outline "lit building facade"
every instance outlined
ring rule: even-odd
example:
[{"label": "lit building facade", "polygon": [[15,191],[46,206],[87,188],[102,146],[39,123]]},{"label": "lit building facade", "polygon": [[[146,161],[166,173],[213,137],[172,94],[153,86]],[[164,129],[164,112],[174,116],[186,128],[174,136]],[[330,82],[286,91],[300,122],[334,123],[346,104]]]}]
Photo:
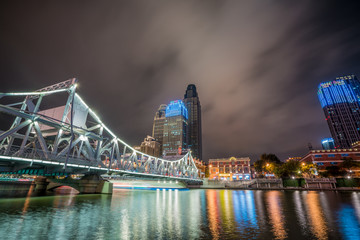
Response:
[{"label": "lit building facade", "polygon": [[167,105],[165,104],[161,104],[159,108],[155,114],[153,125],[152,137],[160,144],[160,154],[162,154],[162,148],[164,131],[165,117],[165,113]]},{"label": "lit building facade", "polygon": [[160,145],[161,147],[160,143],[155,140],[156,139],[150,136],[147,136],[141,144],[140,147],[140,151],[147,154],[152,156],[159,157],[161,156]]},{"label": "lit building facade", "polygon": [[[312,150],[305,156],[299,161],[302,162],[309,162],[315,164],[318,168],[320,172],[325,171],[327,167],[332,166],[336,166],[341,167],[341,163],[347,158],[351,158],[352,160],[360,162],[360,149],[354,148],[352,149],[343,149],[321,150]],[[356,176],[360,176],[360,168],[356,169],[352,169],[354,175]]]},{"label": "lit building facade", "polygon": [[189,84],[185,93],[184,98],[184,103],[187,108],[188,112],[188,127],[187,131],[188,139],[188,148],[190,148],[192,152],[192,157],[202,160],[202,137],[201,114],[201,106],[195,84]]},{"label": "lit building facade", "polygon": [[360,83],[355,75],[348,75],[350,76],[339,77],[332,81],[324,82],[319,85],[318,90],[318,96],[325,115],[325,117],[335,144],[335,148],[350,148],[352,143],[360,140]]},{"label": "lit building facade", "polygon": [[187,145],[188,141],[187,137],[188,117],[188,112],[186,107],[181,100],[170,101],[170,104],[166,107],[165,116],[164,130],[163,137],[163,152],[172,151],[180,149],[187,149]]},{"label": "lit building facade", "polygon": [[333,138],[326,138],[321,141],[322,144],[322,148],[325,150],[335,149],[335,144]]},{"label": "lit building facade", "polygon": [[230,181],[239,180],[246,180],[251,179],[250,157],[246,157],[240,158],[231,157],[229,158],[213,159],[209,159],[209,180],[226,180]]}]

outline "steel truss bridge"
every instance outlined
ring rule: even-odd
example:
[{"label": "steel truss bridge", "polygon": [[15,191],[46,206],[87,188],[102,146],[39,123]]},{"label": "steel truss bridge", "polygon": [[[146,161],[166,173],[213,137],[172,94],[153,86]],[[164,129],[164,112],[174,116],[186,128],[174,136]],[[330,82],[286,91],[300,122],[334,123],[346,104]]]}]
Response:
[{"label": "steel truss bridge", "polygon": [[[144,178],[164,178],[190,182],[202,182],[198,177],[198,172],[190,151],[178,160],[167,160],[151,156],[136,150],[118,137],[105,125],[95,113],[82,99],[76,92],[77,79],[69,79],[69,80],[31,92],[0,93],[0,121],[7,121],[9,126],[3,127],[7,124],[1,122],[0,131],[0,172],[12,172],[26,169],[29,173],[39,171],[49,173],[62,172],[66,174],[85,174],[89,173],[102,174],[111,174]],[[55,102],[59,102],[60,96],[63,100],[62,105],[57,107],[50,106]]]}]

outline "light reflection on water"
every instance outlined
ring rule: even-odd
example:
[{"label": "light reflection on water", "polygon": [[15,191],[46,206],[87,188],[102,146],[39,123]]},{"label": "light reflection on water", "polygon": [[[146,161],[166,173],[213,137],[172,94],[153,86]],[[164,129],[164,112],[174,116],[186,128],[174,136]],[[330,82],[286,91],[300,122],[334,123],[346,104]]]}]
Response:
[{"label": "light reflection on water", "polygon": [[360,239],[360,192],[352,192],[277,191],[223,190],[160,191],[146,191],[120,190],[111,195],[76,195],[41,197],[30,197],[18,199],[0,199],[0,235],[1,239],[116,239]]},{"label": "light reflection on water", "polygon": [[307,209],[307,214],[310,221],[310,228],[318,240],[327,239],[327,235],[328,229],[325,219],[324,214],[321,207],[319,197],[319,193],[315,192],[309,192],[305,197],[305,205]]},{"label": "light reflection on water", "polygon": [[285,229],[285,223],[284,219],[285,217],[283,213],[282,202],[281,195],[282,197],[282,192],[278,191],[270,191],[265,194],[266,199],[269,218],[269,221],[272,226],[272,231],[274,235],[275,239],[286,239],[287,235],[287,231]]}]

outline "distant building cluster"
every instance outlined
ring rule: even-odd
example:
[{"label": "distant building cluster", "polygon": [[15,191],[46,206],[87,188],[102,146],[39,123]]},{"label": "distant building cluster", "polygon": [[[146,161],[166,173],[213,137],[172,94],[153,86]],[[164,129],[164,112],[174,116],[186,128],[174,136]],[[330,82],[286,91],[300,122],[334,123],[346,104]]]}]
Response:
[{"label": "distant building cluster", "polygon": [[161,157],[168,160],[178,160],[190,150],[194,160],[195,164],[199,171],[199,177],[204,178],[207,171],[209,174],[208,178],[212,179],[225,180],[229,181],[251,179],[250,158],[246,157],[242,158],[232,158],[210,159],[207,165],[203,160],[202,141],[201,105],[195,84],[189,84],[184,94],[184,98],[171,101],[167,104],[161,104],[155,114],[153,123],[152,136],[147,136],[140,146],[134,146],[137,150],[156,157]]},{"label": "distant building cluster", "polygon": [[184,100],[174,100],[167,104],[161,104],[155,114],[153,125],[152,136],[148,136],[140,146],[141,151],[147,154],[157,157],[163,157],[167,159],[179,159],[179,156],[182,156],[190,150],[194,159],[202,160],[202,142],[201,119],[201,106],[195,84],[189,84],[184,95]]},{"label": "distant building cluster", "polygon": [[[317,165],[320,171],[325,171],[327,167],[340,166],[345,159],[349,159],[360,162],[360,98],[360,82],[355,75],[348,75],[346,76],[338,77],[334,80],[320,83],[319,85],[317,94],[327,122],[332,138],[326,138],[321,141],[323,150],[318,150],[308,149],[310,150],[308,154],[300,159],[301,162],[311,162]],[[360,175],[360,169],[354,169],[354,175]]]}]

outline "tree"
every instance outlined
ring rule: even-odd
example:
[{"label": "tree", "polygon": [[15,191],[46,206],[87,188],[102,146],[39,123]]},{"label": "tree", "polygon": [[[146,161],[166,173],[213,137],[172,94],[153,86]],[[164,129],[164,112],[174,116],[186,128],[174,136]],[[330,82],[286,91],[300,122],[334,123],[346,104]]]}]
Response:
[{"label": "tree", "polygon": [[330,166],[326,167],[327,176],[328,175],[334,177],[342,176],[344,175],[344,171],[341,171],[340,167],[336,166]]},{"label": "tree", "polygon": [[279,177],[288,177],[296,175],[298,175],[300,170],[300,162],[295,160],[290,160],[280,165],[279,164],[277,171],[276,170],[276,175]]},{"label": "tree", "polygon": [[279,164],[280,166],[281,162],[278,157],[274,154],[267,154],[265,153],[261,155],[259,160],[257,160],[254,164],[255,171],[261,173],[263,172],[270,173],[276,173]]},{"label": "tree", "polygon": [[274,154],[270,153],[270,154],[263,153],[265,154],[263,154],[260,156],[260,160],[264,160],[266,162],[271,163],[269,162],[277,163],[281,163],[280,159]]},{"label": "tree", "polygon": [[265,168],[265,164],[266,164],[264,160],[258,160],[254,162],[254,167],[257,173],[258,172],[263,172]]},{"label": "tree", "polygon": [[305,178],[309,178],[316,173],[314,172],[317,171],[317,165],[312,163],[307,163],[303,162],[302,164],[301,162],[301,166],[300,170],[303,175]]},{"label": "tree", "polygon": [[355,161],[351,158],[344,158],[342,163],[341,163],[340,167],[349,171],[352,169],[360,167],[360,163],[356,161]]}]

